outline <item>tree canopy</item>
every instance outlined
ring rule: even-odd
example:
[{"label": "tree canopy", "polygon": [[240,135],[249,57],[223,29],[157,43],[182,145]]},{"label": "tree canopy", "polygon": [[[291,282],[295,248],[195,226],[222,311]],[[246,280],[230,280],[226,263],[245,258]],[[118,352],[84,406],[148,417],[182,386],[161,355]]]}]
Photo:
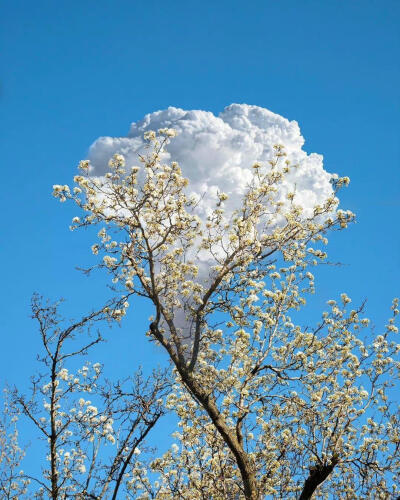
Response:
[{"label": "tree canopy", "polygon": [[[285,179],[298,167],[287,160],[284,145],[275,145],[275,156],[267,163],[256,163],[238,210],[225,211],[226,193],[220,192],[214,208],[200,216],[196,208],[202,193],[190,193],[190,185],[176,162],[164,162],[163,148],[176,134],[171,128],[147,133],[148,153],[139,157],[139,166],[126,166],[123,155],[113,155],[105,177],[93,177],[89,161],[81,161],[74,187],[55,185],[53,194],[61,201],[73,200],[81,213],[73,219],[71,229],[98,226],[98,237],[91,250],[100,259],[87,273],[98,267],[111,275],[114,300],[72,325],[59,329],[56,309],[34,301],[33,310],[40,327],[47,377],[34,380],[31,399],[13,393],[13,407],[29,417],[49,442],[50,467],[45,472],[39,495],[55,498],[116,498],[117,493],[133,499],[311,499],[388,499],[400,494],[400,414],[392,392],[400,374],[398,332],[395,321],[399,302],[395,298],[388,323],[377,332],[371,329],[362,304],[354,307],[346,292],[328,302],[317,323],[304,325],[297,313],[305,307],[307,295],[315,292],[313,268],[326,260],[327,233],[346,228],[356,217],[351,212],[338,209],[338,191],[349,184],[348,177],[332,178],[332,194],[322,203],[307,211],[296,201],[296,189],[282,192]],[[79,356],[101,338],[75,333],[96,321],[121,322],[138,295],[152,302],[154,311],[146,336],[165,350],[171,362],[171,370],[144,381],[139,373],[131,379],[129,391],[120,382],[100,383],[100,365],[88,366],[75,377],[65,368],[68,356]],[[152,450],[140,455],[135,451],[165,411],[177,415],[176,443],[164,455]],[[93,443],[108,440],[114,451],[93,454]],[[80,393],[95,391],[102,407],[95,409]],[[23,473],[18,481],[13,477],[16,488],[28,491],[33,483]],[[72,337],[84,343],[76,350],[64,354],[65,343]],[[35,398],[38,394],[47,400],[43,409]],[[35,417],[37,411],[48,416]],[[77,402],[69,403],[76,393]]]}]

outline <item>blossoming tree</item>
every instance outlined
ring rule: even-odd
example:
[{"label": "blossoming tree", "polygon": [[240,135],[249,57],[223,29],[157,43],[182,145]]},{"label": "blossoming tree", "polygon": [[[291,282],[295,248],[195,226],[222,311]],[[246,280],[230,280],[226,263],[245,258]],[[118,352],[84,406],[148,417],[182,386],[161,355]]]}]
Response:
[{"label": "blossoming tree", "polygon": [[[91,313],[77,321],[65,325],[58,312],[59,304],[44,303],[40,297],[35,295],[32,302],[33,318],[38,321],[43,351],[37,356],[44,369],[31,378],[31,389],[29,395],[21,394],[16,388],[8,396],[8,403],[3,414],[3,422],[0,426],[0,442],[2,446],[0,457],[0,489],[3,498],[16,500],[20,498],[85,499],[115,499],[131,489],[131,483],[126,476],[132,475],[138,462],[138,456],[148,434],[165,411],[161,403],[169,385],[167,374],[155,370],[151,377],[145,378],[140,371],[122,381],[111,382],[104,380],[102,364],[87,361],[73,371],[67,365],[82,363],[81,357],[102,340],[100,333],[90,334],[94,326],[110,319],[110,313],[120,306],[118,301],[110,302],[107,307]],[[21,470],[24,452],[18,445],[17,420],[24,416],[33,427],[30,435],[44,440],[43,459],[40,465],[41,474],[30,474]]]},{"label": "blossoming tree", "polygon": [[[387,499],[399,492],[400,445],[399,412],[392,401],[392,386],[399,377],[397,330],[394,321],[398,311],[396,299],[387,325],[377,334],[367,333],[368,319],[363,316],[363,307],[351,308],[351,299],[345,294],[329,303],[317,325],[304,327],[295,320],[296,312],[304,306],[306,294],[314,291],[314,277],[310,269],[328,257],[324,250],[327,232],[345,228],[355,218],[351,212],[338,209],[337,191],[349,183],[348,177],[332,179],[332,195],[308,212],[296,202],[296,186],[282,198],[282,184],[296,166],[287,161],[284,146],[275,145],[275,155],[268,164],[256,164],[239,209],[227,214],[223,208],[228,196],[222,192],[216,205],[202,219],[195,210],[201,196],[189,196],[188,185],[177,162],[163,162],[163,147],[175,135],[172,129],[147,132],[148,154],[139,158],[141,166],[126,167],[122,155],[114,155],[110,162],[110,171],[103,177],[92,177],[89,161],[82,161],[72,192],[68,186],[54,185],[54,195],[62,201],[71,198],[86,215],[74,217],[71,229],[99,225],[99,238],[91,250],[102,258],[97,266],[111,273],[114,289],[125,299],[146,296],[154,305],[154,314],[147,335],[167,350],[177,379],[166,406],[176,411],[180,421],[175,448],[148,465],[161,476],[156,485],[140,473],[134,479],[136,498],[245,499],[374,498]],[[119,322],[126,313],[126,307],[114,308],[109,314]]]}]

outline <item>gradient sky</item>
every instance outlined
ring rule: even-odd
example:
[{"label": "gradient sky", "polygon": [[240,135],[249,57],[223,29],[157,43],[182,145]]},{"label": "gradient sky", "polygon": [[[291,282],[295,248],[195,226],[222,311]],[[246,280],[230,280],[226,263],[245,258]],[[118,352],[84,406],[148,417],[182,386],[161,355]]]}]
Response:
[{"label": "gradient sky", "polygon": [[[100,135],[125,136],[132,121],[140,120],[144,114],[171,106],[217,112],[233,102],[255,104],[297,121],[306,140],[305,151],[323,153],[326,170],[351,177],[351,185],[342,195],[342,208],[356,212],[358,223],[332,237],[328,250],[331,260],[343,262],[343,267],[323,267],[317,274],[315,307],[345,290],[357,302],[367,298],[368,316],[380,327],[388,316],[392,297],[399,294],[399,208],[400,34],[400,3],[396,0],[298,0],[210,1],[121,1],[37,1],[5,0],[1,7],[1,136],[3,227],[1,240],[2,272],[0,383],[16,383],[23,388],[34,368],[39,337],[29,315],[29,298],[35,290],[52,299],[67,298],[66,313],[77,316],[100,304],[107,295],[103,278],[86,278],[74,268],[92,263],[88,249],[94,238],[82,232],[71,233],[68,227],[75,210],[67,204],[61,205],[51,197],[52,184],[71,183],[78,161],[86,156],[89,145]],[[124,375],[140,363],[149,366],[164,355],[142,337],[151,311],[144,305],[132,306],[126,324],[109,335],[110,342],[98,352],[110,375]]]}]

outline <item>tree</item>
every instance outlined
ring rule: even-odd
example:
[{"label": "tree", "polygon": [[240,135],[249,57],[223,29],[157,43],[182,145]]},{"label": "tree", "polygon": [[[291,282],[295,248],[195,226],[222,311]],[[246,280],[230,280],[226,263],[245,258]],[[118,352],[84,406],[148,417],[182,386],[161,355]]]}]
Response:
[{"label": "tree", "polygon": [[34,295],[32,302],[32,316],[38,322],[43,352],[37,357],[44,368],[31,379],[31,388],[29,397],[14,389],[10,397],[11,401],[4,411],[4,418],[11,418],[14,423],[18,416],[25,416],[33,426],[35,432],[44,442],[44,453],[48,460],[43,460],[41,475],[30,475],[18,470],[22,461],[22,451],[18,445],[18,434],[16,430],[7,436],[6,425],[0,426],[0,439],[2,443],[1,465],[5,461],[4,473],[0,475],[0,487],[4,498],[15,499],[21,498],[84,499],[117,499],[124,492],[129,492],[131,486],[127,477],[139,462],[138,456],[148,434],[165,411],[162,402],[169,386],[167,374],[155,370],[151,377],[145,378],[140,371],[122,381],[109,382],[102,376],[103,366],[99,363],[86,362],[73,372],[66,366],[80,362],[80,358],[103,339],[98,331],[94,336],[90,334],[94,325],[110,320],[112,313],[124,304],[115,300],[106,306],[64,326],[58,311],[60,303],[44,303],[40,296]]},{"label": "tree", "polygon": [[14,500],[19,498],[23,495],[27,493],[27,487],[29,484],[29,479],[23,478],[21,472],[21,464],[25,455],[25,451],[19,446],[18,439],[18,431],[17,426],[18,416],[18,412],[11,411],[8,391],[4,389],[4,405],[2,413],[2,417],[0,423],[0,486],[1,498],[9,500]]},{"label": "tree", "polygon": [[[157,491],[156,498],[244,498],[254,500],[269,496],[273,498],[387,498],[398,493],[400,458],[399,412],[391,401],[393,383],[399,378],[397,331],[393,318],[398,314],[398,300],[392,303],[393,316],[379,335],[361,333],[369,326],[362,307],[350,308],[351,299],[343,293],[339,301],[331,300],[316,327],[298,325],[292,316],[306,304],[305,294],[314,292],[314,276],[309,269],[326,259],[327,232],[345,228],[355,218],[353,213],[338,209],[337,192],[350,181],[347,177],[332,179],[332,195],[308,213],[296,201],[295,188],[282,199],[283,183],[293,169],[282,145],[275,146],[275,156],[268,165],[254,164],[252,178],[238,211],[224,213],[225,193],[221,193],[214,209],[201,219],[195,210],[201,196],[188,196],[188,182],[177,163],[163,164],[163,147],[176,134],[169,128],[145,134],[150,146],[148,154],[139,158],[143,166],[126,169],[122,155],[115,155],[110,162],[110,172],[101,178],[91,177],[89,161],[82,161],[72,193],[68,186],[54,185],[54,195],[62,201],[72,199],[87,215],[74,218],[71,229],[100,225],[99,240],[92,247],[93,254],[103,256],[97,266],[110,272],[115,291],[123,295],[147,297],[154,305],[154,317],[146,334],[165,349],[173,364],[177,385],[168,400],[168,407],[176,411],[180,419],[181,454],[169,452],[150,466],[160,474],[162,485]],[[117,307],[110,315],[120,321],[127,309]],[[146,482],[147,498],[154,496]]]}]

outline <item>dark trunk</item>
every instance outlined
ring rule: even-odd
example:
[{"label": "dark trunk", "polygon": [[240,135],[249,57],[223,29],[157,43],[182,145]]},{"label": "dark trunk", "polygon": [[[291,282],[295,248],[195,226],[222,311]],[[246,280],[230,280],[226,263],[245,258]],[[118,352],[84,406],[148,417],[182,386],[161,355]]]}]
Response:
[{"label": "dark trunk", "polygon": [[303,489],[300,496],[298,500],[309,500],[312,498],[313,494],[319,485],[324,482],[333,470],[337,462],[333,460],[330,465],[318,465],[310,469],[310,473],[308,477],[305,482]]}]

